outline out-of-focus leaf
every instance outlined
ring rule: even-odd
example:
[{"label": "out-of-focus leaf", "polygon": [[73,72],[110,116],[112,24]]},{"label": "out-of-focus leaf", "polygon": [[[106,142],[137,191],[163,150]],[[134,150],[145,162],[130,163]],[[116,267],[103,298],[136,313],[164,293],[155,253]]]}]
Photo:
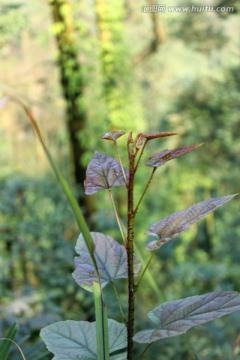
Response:
[{"label": "out-of-focus leaf", "polygon": [[173,149],[171,150],[165,149],[162,151],[153,155],[148,159],[151,160],[147,162],[146,165],[152,167],[157,167],[161,166],[166,163],[166,162],[183,155],[188,153],[194,150],[202,145],[203,144],[197,144],[195,145],[187,146]]},{"label": "out-of-focus leaf", "polygon": [[175,132],[155,132],[157,133],[143,134],[143,137],[147,139],[148,141],[154,139],[160,138],[162,137],[166,137],[178,134]]},{"label": "out-of-focus leaf", "polygon": [[[50,325],[41,330],[40,335],[50,352],[54,354],[54,360],[90,360],[97,359],[96,322],[76,321],[69,320],[65,321],[61,321]],[[109,344],[109,348],[110,354],[127,346],[127,335],[126,326],[108,318]]]},{"label": "out-of-focus leaf", "polygon": [[8,101],[9,103],[9,99],[6,95],[5,97],[0,98],[0,109],[6,105],[7,103]]},{"label": "out-of-focus leaf", "polygon": [[195,296],[166,303],[159,306],[148,313],[148,317],[158,326],[158,328],[141,331],[135,334],[133,340],[139,343],[150,343],[163,338],[179,335],[196,326],[231,313],[236,311],[240,311],[240,296],[238,292],[219,291],[214,292],[198,296]]},{"label": "out-of-focus leaf", "polygon": [[148,244],[147,247],[148,250],[156,250],[170,240],[174,238],[179,234],[187,229],[193,224],[197,221],[224,204],[233,198],[238,194],[233,194],[235,195],[231,195],[219,198],[212,198],[196,204],[186,209],[176,212],[169,216],[164,218],[158,222],[154,223],[146,232],[145,234],[160,238],[158,241],[154,241]]},{"label": "out-of-focus leaf", "polygon": [[114,131],[112,132],[108,132],[102,135],[101,138],[104,139],[112,141],[116,141],[119,137],[123,136],[126,132],[124,131]]},{"label": "out-of-focus leaf", "polygon": [[[105,154],[96,152],[95,156],[93,158],[89,163],[87,169],[86,176],[86,180],[84,181],[85,193],[89,195],[93,194],[101,190],[105,189],[109,189],[113,186],[119,186],[126,185],[122,171],[119,162],[110,156]],[[129,175],[127,170],[128,169],[124,169],[127,180]]]},{"label": "out-of-focus leaf", "polygon": [[[102,287],[106,286],[107,283],[115,279],[126,278],[128,277],[127,264],[127,253],[125,248],[112,238],[101,233],[95,232],[91,232],[92,239],[95,245],[94,254],[101,280]],[[76,252],[81,256],[75,257],[75,270],[73,273],[73,278],[80,286],[89,291],[92,291],[93,282],[97,282],[98,280],[88,253],[81,233],[76,243]],[[141,264],[135,259],[134,272],[136,277],[141,269]]]}]

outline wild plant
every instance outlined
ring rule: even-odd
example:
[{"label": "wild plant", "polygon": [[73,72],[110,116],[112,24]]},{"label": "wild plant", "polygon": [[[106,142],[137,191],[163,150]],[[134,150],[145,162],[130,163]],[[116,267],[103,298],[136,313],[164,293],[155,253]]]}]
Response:
[{"label": "wild plant", "polygon": [[[42,329],[40,335],[49,351],[53,353],[55,360],[90,360],[94,359],[109,360],[134,359],[134,343],[147,344],[138,359],[143,359],[149,346],[154,342],[166,338],[180,335],[198,325],[240,310],[240,296],[238,292],[232,291],[217,291],[159,304],[153,309],[149,311],[148,316],[153,323],[152,327],[135,333],[134,325],[136,313],[135,308],[135,298],[143,279],[154,256],[167,243],[189,228],[194,223],[234,198],[237,194],[208,199],[176,212],[154,223],[146,230],[145,234],[155,238],[146,244],[146,250],[151,254],[143,266],[135,254],[137,242],[135,222],[140,206],[154,176],[159,168],[168,162],[193,151],[197,149],[201,144],[181,147],[169,150],[165,149],[150,156],[146,164],[151,170],[150,175],[139,199],[135,199],[135,192],[136,174],[139,168],[144,151],[150,141],[177,134],[172,132],[160,132],[148,134],[141,133],[134,136],[131,131],[126,142],[128,161],[127,167],[123,165],[117,140],[126,133],[122,131],[115,131],[106,133],[101,137],[113,143],[117,159],[103,153],[96,152],[87,167],[86,178],[84,185],[86,195],[91,195],[104,190],[108,192],[121,236],[122,242],[118,242],[110,236],[99,232],[90,232],[81,211],[66,182],[52,158],[45,144],[38,126],[30,109],[25,105],[21,103],[28,117],[34,128],[38,138],[71,206],[80,230],[80,234],[77,240],[76,248],[75,269],[73,273],[73,278],[81,288],[94,293],[96,322],[66,320],[55,323]],[[104,299],[104,288],[108,283],[113,287],[122,317],[122,323],[108,318],[106,305]],[[127,195],[126,214],[126,226],[124,227],[117,210],[112,189],[116,186],[122,186]],[[121,305],[115,284],[118,279],[126,279],[128,309],[125,315]]]}]

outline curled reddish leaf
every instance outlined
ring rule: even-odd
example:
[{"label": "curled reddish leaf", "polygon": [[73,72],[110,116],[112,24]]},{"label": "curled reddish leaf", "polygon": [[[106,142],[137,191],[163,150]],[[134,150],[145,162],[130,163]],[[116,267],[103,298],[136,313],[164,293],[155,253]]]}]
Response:
[{"label": "curled reddish leaf", "polygon": [[146,165],[152,167],[157,167],[161,166],[166,163],[166,162],[178,157],[186,154],[194,150],[202,145],[203,144],[197,144],[195,145],[187,146],[173,149],[171,150],[165,149],[162,151],[153,155],[149,158],[150,162],[149,160]]},{"label": "curled reddish leaf", "polygon": [[[109,189],[113,186],[119,186],[126,185],[122,171],[119,162],[110,156],[105,154],[96,152],[96,153],[92,160],[89,162],[86,173],[86,180],[84,181],[85,193],[89,195],[93,194],[101,190],[105,189]],[[128,180],[128,173],[127,169],[124,169],[127,180]]]},{"label": "curled reddish leaf", "polygon": [[105,133],[100,137],[103,139],[104,139],[112,141],[116,141],[117,139],[125,134],[125,131],[112,131],[114,132],[109,132]]},{"label": "curled reddish leaf", "polygon": [[212,198],[196,204],[188,208],[174,213],[169,216],[164,218],[156,223],[155,223],[147,230],[145,234],[153,236],[158,238],[160,240],[150,242],[147,246],[147,250],[156,250],[175,237],[187,229],[193,224],[202,218],[226,203],[236,196],[237,194],[227,196],[218,198]]},{"label": "curled reddish leaf", "polygon": [[127,142],[128,144],[133,143],[133,139],[132,132],[131,130],[128,137],[128,141]]},{"label": "curled reddish leaf", "polygon": [[178,133],[174,132],[155,132],[157,133],[143,134],[144,138],[145,138],[149,141],[150,140],[159,138],[164,137],[173,136],[171,135],[175,135]]},{"label": "curled reddish leaf", "polygon": [[144,135],[141,133],[139,133],[136,138],[135,141],[135,146],[137,151],[140,149],[143,144],[144,140]]}]

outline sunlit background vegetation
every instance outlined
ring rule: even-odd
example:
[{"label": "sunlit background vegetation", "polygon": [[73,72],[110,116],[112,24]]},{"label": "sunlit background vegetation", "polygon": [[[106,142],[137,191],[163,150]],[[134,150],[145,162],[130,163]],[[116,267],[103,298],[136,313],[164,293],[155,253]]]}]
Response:
[{"label": "sunlit background vegetation", "polygon": [[[83,184],[87,163],[96,150],[114,155],[111,143],[98,138],[102,133],[112,130],[121,130],[138,132],[175,131],[179,135],[149,143],[137,180],[136,199],[141,195],[151,170],[143,164],[151,154],[163,149],[203,142],[203,146],[190,154],[168,163],[158,170],[137,217],[136,233],[139,251],[146,260],[150,254],[144,249],[148,238],[143,234],[150,225],[167,215],[210,197],[239,193],[240,156],[240,123],[239,94],[240,86],[239,35],[240,31],[239,2],[223,0],[181,1],[165,0],[166,5],[187,5],[233,7],[232,11],[170,12],[156,13],[142,12],[142,5],[155,2],[112,0],[79,1],[75,0],[2,0],[0,7],[0,40],[1,96],[15,96],[26,102],[35,114],[48,146],[60,169],[71,185],[85,213],[92,230],[103,232],[120,239],[110,201],[104,192],[85,198],[83,194]],[[28,360],[52,359],[39,337],[39,331],[45,325],[63,319],[94,321],[93,297],[74,283],[72,276],[75,244],[78,233],[72,213],[55,179],[22,109],[13,101],[0,108],[0,335],[4,336],[11,323],[17,319],[19,324],[17,340]],[[139,331],[147,322],[147,312],[162,302],[215,290],[240,290],[240,240],[239,199],[235,198],[230,204],[214,213],[162,248],[151,264],[152,276],[146,276],[137,298],[136,327]],[[168,360],[181,360],[204,359],[215,360],[240,359],[240,314],[235,314],[195,329],[184,335],[154,343],[146,354],[145,359]],[[111,287],[105,297],[111,319],[121,320]],[[114,193],[122,219],[126,218],[123,192],[121,188],[115,188]],[[126,309],[126,282],[121,280],[117,285],[121,293],[121,301]],[[119,140],[122,156],[126,160],[126,135]],[[19,354],[12,349],[10,360],[19,360]]]}]

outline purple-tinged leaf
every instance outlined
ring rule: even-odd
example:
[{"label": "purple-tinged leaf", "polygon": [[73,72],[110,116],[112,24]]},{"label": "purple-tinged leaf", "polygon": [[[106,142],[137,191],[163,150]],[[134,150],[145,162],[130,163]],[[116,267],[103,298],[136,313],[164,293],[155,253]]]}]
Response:
[{"label": "purple-tinged leaf", "polygon": [[157,167],[161,166],[166,163],[166,162],[178,157],[186,154],[194,150],[202,145],[203,144],[197,144],[195,145],[187,146],[173,149],[171,150],[165,149],[162,151],[153,155],[148,159],[151,160],[147,162],[146,165],[152,167]]},{"label": "purple-tinged leaf", "polygon": [[212,198],[196,204],[186,209],[177,212],[170,215],[155,223],[147,230],[145,234],[153,236],[158,238],[160,240],[150,242],[147,246],[147,249],[150,250],[155,251],[170,240],[174,238],[179,234],[187,229],[193,224],[202,218],[227,202],[233,198],[238,194],[233,194],[235,195],[231,195],[219,198]]},{"label": "purple-tinged leaf", "polygon": [[[119,186],[126,185],[122,171],[119,162],[110,156],[105,154],[96,152],[92,160],[89,162],[86,173],[86,180],[84,181],[85,193],[89,195],[93,194],[101,190],[105,189],[109,189],[113,186]],[[129,175],[127,169],[124,168],[125,173],[127,180]]]},{"label": "purple-tinged leaf", "polygon": [[195,296],[165,303],[157,307],[148,313],[148,317],[157,325],[158,328],[141,331],[135,334],[133,340],[139,343],[150,343],[163,338],[175,336],[183,334],[188,330],[196,326],[237,311],[240,311],[240,296],[238,292],[220,291],[214,292],[198,296]]},{"label": "purple-tinged leaf", "polygon": [[112,141],[116,141],[117,139],[125,134],[125,131],[115,131],[111,132],[108,132],[102,135],[101,138],[104,139]]},{"label": "purple-tinged leaf", "polygon": [[[95,232],[91,232],[92,239],[95,247],[94,252],[94,256],[96,260],[101,281],[102,287],[106,286],[109,282],[115,279],[126,278],[128,277],[127,262],[127,253],[125,248],[112,238],[101,233]],[[98,278],[95,272],[90,258],[84,241],[81,233],[76,243],[76,252],[81,256],[75,257],[75,270],[73,273],[73,278],[80,286],[89,291],[93,291],[93,282],[97,282]],[[142,265],[135,259],[134,270],[135,277],[138,275]]]},{"label": "purple-tinged leaf", "polygon": [[172,136],[178,134],[175,132],[155,132],[157,133],[143,134],[144,138],[145,138],[149,141],[150,140],[159,138],[164,137]]}]

